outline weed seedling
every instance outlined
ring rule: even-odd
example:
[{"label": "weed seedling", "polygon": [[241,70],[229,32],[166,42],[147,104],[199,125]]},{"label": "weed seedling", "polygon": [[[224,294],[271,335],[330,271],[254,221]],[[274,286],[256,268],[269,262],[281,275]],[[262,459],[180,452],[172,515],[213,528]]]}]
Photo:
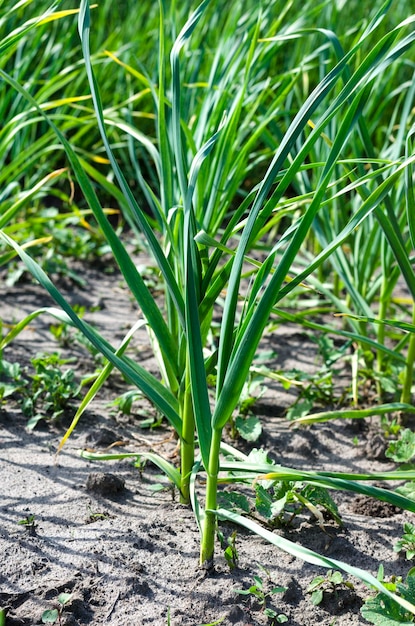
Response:
[{"label": "weed seedling", "polygon": [[224,557],[231,571],[237,567],[239,555],[236,546],[236,539],[237,533],[235,530],[230,537],[225,538],[222,532],[218,530],[217,535],[221,547],[224,551]]},{"label": "weed seedling", "polygon": [[398,463],[410,463],[415,455],[415,434],[410,428],[406,428],[399,432],[399,438],[395,441],[391,441],[388,448],[385,453],[387,457]]},{"label": "weed seedling", "polygon": [[262,431],[262,427],[260,421],[252,412],[253,407],[258,399],[262,396],[266,388],[262,385],[263,377],[250,373],[249,378],[242,389],[238,409],[238,415],[234,418],[232,415],[229,422],[229,426],[231,437],[235,440],[238,436],[247,441],[252,442],[257,441],[261,435]]},{"label": "weed seedling", "polygon": [[285,614],[280,614],[269,606],[267,606],[270,599],[277,593],[284,593],[287,589],[284,587],[272,587],[269,572],[262,566],[260,566],[267,578],[265,582],[263,577],[254,574],[254,584],[247,589],[243,590],[235,590],[235,593],[253,598],[257,603],[265,615],[272,620],[271,624],[285,623],[289,620]]},{"label": "weed seedling", "polygon": [[318,576],[312,580],[312,582],[307,586],[306,592],[311,594],[311,600],[314,606],[318,606],[323,601],[325,593],[332,593],[336,596],[339,590],[345,588],[354,589],[353,584],[348,581],[345,581],[342,574],[338,571],[329,570],[325,576]]},{"label": "weed seedling", "polygon": [[407,560],[412,560],[415,556],[415,526],[407,521],[403,526],[404,533],[394,546],[394,551],[397,552],[405,551],[405,555]]},{"label": "weed seedling", "polygon": [[270,526],[274,526],[291,524],[296,517],[306,509],[314,516],[320,527],[324,530],[324,511],[341,526],[341,521],[337,507],[326,489],[317,486],[305,485],[301,482],[285,481],[276,481],[268,487],[258,483],[256,487],[256,499],[255,506],[257,511],[267,522]]},{"label": "weed seedling", "polygon": [[35,536],[36,534],[36,529],[37,525],[35,519],[35,515],[33,514],[28,514],[22,519],[18,521],[18,524],[24,526],[30,536]]},{"label": "weed seedling", "polygon": [[165,475],[158,474],[154,477],[160,480],[160,482],[154,483],[147,485],[147,489],[154,494],[161,492],[170,492],[172,502],[174,502],[176,497],[176,487],[172,481],[166,479]]},{"label": "weed seedling", "polygon": [[40,354],[31,360],[36,372],[31,377],[31,382],[30,389],[22,403],[24,413],[30,418],[27,425],[31,429],[35,427],[40,420],[48,417],[55,420],[60,417],[71,400],[75,398],[79,393],[80,389],[75,380],[75,376],[74,371],[70,368],[62,372],[61,366],[67,363],[67,360],[61,359],[57,353],[51,354]]},{"label": "weed seedling", "polygon": [[49,610],[44,611],[41,618],[43,624],[54,624],[58,623],[60,626],[62,623],[61,619],[65,606],[70,602],[72,598],[72,594],[62,593],[58,596],[57,600],[59,604],[57,608]]},{"label": "weed seedling", "polygon": [[2,359],[0,361],[0,400],[3,400],[13,395],[21,392],[25,384],[25,380],[23,376],[21,367],[19,363],[12,363]]},{"label": "weed seedling", "polygon": [[31,359],[35,373],[29,373],[28,368],[23,368],[17,363],[10,363],[4,360],[0,360],[0,401],[13,395],[22,407],[22,411],[29,419],[27,425],[28,429],[33,429],[41,419],[58,419],[68,405],[80,392],[80,387],[75,381],[75,372],[70,368],[62,371],[62,366],[68,363],[68,360],[62,359],[57,353],[47,354],[42,353]]},{"label": "weed seedling", "polygon": [[102,512],[94,511],[88,504],[87,511],[88,509],[88,514],[86,518],[85,523],[89,524],[99,520],[105,520],[110,518],[112,516],[108,513],[106,512]]},{"label": "weed seedling", "polygon": [[387,415],[381,416],[380,424],[383,435],[385,439],[389,439],[394,438],[398,435],[402,428],[402,426],[396,418],[391,418]]}]

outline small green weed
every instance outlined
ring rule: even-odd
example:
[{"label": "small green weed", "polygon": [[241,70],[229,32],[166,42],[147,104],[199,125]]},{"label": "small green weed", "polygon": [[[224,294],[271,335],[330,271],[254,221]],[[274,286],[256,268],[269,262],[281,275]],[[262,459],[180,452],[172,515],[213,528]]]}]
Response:
[{"label": "small green weed", "polygon": [[345,391],[342,397],[336,398],[335,391],[334,382],[344,366],[341,364],[337,367],[333,366],[339,361],[344,358],[349,346],[347,341],[339,350],[335,345],[332,339],[325,335],[321,335],[317,337],[310,335],[310,339],[317,342],[319,350],[323,363],[317,371],[312,373],[305,372],[295,369],[283,373],[286,380],[282,383],[285,389],[289,389],[292,384],[301,384],[298,397],[294,404],[287,410],[287,419],[293,420],[308,414],[313,407],[317,404],[324,406],[340,403],[344,400]]},{"label": "small green weed", "polygon": [[70,362],[66,359],[62,359],[57,353],[47,354],[40,353],[30,360],[34,369],[34,373],[30,373],[28,368],[23,368],[17,363],[11,363],[5,360],[0,360],[0,399],[3,400],[14,395],[22,407],[23,414],[28,417],[27,428],[32,429],[43,419],[58,420],[70,403],[80,393],[80,386],[76,383],[74,371],[70,368],[62,371],[62,366]]},{"label": "small green weed", "polygon": [[134,403],[138,401],[143,399],[143,394],[135,389],[132,389],[125,392],[121,395],[111,402],[111,405],[116,407],[119,412],[125,415],[131,415],[132,413]]},{"label": "small green weed", "polygon": [[399,553],[400,552],[405,551],[405,555],[407,560],[412,560],[415,556],[415,525],[408,522],[403,524],[403,530],[404,532],[401,538],[396,543],[394,546],[394,551]]},{"label": "small green weed", "polygon": [[[105,360],[103,356],[81,332],[65,322],[58,323],[50,324],[49,330],[57,342],[64,348],[72,347],[75,343],[86,348],[92,357],[95,364],[99,367],[103,367]],[[74,305],[74,310],[80,318],[83,318],[86,311],[86,307],[79,305]],[[99,310],[102,308],[98,305],[93,307],[88,307],[88,312],[93,312]]]},{"label": "small green weed", "polygon": [[[74,340],[76,340],[82,335],[66,322],[57,322],[52,324],[49,328],[51,333],[61,346],[66,347],[73,345]],[[74,310],[80,318],[83,318],[86,310],[84,306],[78,305],[74,305]],[[83,341],[85,344],[85,340],[83,337]]]},{"label": "small green weed", "polygon": [[238,407],[237,406],[238,415],[235,417],[231,416],[229,423],[230,436],[235,440],[238,436],[249,442],[256,442],[262,434],[262,427],[259,419],[253,414],[252,410],[257,400],[262,396],[266,388],[262,385],[264,378],[250,371],[248,379],[243,388],[241,394]]},{"label": "small green weed", "polygon": [[385,439],[389,439],[394,438],[399,434],[402,429],[402,425],[397,418],[390,417],[389,415],[382,415],[380,421],[381,430]]},{"label": "small green weed", "polygon": [[[382,593],[379,593],[374,597],[366,599],[365,603],[360,610],[361,614],[366,621],[377,626],[408,626],[414,623],[415,615],[411,612],[403,607],[388,596]],[[408,602],[413,603],[415,596],[415,567],[408,572],[405,583],[402,582],[402,578],[398,577],[392,577],[388,583],[384,579],[383,565],[379,567],[378,578],[387,589],[396,594]]]},{"label": "small green weed", "polygon": [[104,511],[105,512],[100,512],[93,510],[91,506],[89,504],[87,507],[88,514],[85,520],[85,523],[89,524],[101,520],[111,519],[111,515],[108,512]]},{"label": "small green weed", "polygon": [[390,442],[385,454],[389,458],[398,463],[410,463],[415,455],[415,433],[407,427],[399,433],[399,439]]},{"label": "small green weed", "polygon": [[262,566],[260,566],[266,576],[266,580],[262,577],[257,575],[253,576],[254,584],[247,589],[238,590],[234,590],[236,594],[247,596],[253,598],[265,615],[271,620],[271,624],[276,624],[288,622],[288,618],[286,615],[279,613],[269,606],[267,606],[271,598],[278,593],[284,593],[287,589],[283,587],[272,586],[269,572]]},{"label": "small green weed", "polygon": [[78,395],[80,390],[79,386],[75,381],[75,372],[70,368],[62,372],[61,366],[66,364],[70,361],[61,358],[56,352],[52,354],[39,354],[31,360],[35,370],[34,374],[30,376],[31,382],[29,392],[22,402],[23,413],[30,418],[26,426],[32,430],[42,418],[55,420],[59,419],[71,401]]},{"label": "small green weed", "polygon": [[6,360],[2,359],[0,361],[0,401],[4,401],[5,399],[22,390],[24,386],[24,379],[21,367],[19,363],[12,363]]},{"label": "small green weed", "polygon": [[345,581],[343,575],[338,571],[329,570],[325,576],[318,576],[314,578],[305,591],[311,594],[311,600],[314,606],[318,606],[323,601],[325,593],[330,593],[336,596],[339,590],[346,588],[354,590],[353,584],[348,581]]},{"label": "small green weed", "polygon": [[[342,525],[337,505],[331,497],[329,491],[324,487],[306,484],[299,481],[277,480],[263,480],[252,483],[255,493],[255,499],[253,503],[249,497],[236,491],[221,491],[217,496],[222,507],[231,511],[249,514],[254,510],[270,528],[291,525],[295,518],[306,511],[310,512],[317,521],[320,527],[324,530],[324,514],[334,519],[337,524]],[[271,473],[275,467],[273,463],[269,461],[265,451],[261,449],[253,449],[247,459],[251,463],[266,463],[269,467]]]},{"label": "small green weed", "polygon": [[256,493],[255,507],[258,513],[272,526],[288,525],[292,523],[295,517],[307,510],[314,516],[320,526],[324,528],[324,518],[321,509],[341,526],[341,520],[337,507],[326,488],[290,481],[275,481],[270,486],[257,483],[255,487]]},{"label": "small green weed", "polygon": [[[116,407],[119,413],[130,416],[133,415],[139,418],[139,422],[136,424],[142,429],[154,429],[159,428],[162,424],[164,419],[163,415],[156,411],[147,409],[143,403],[143,394],[135,389],[131,389],[122,394],[109,403],[109,407]],[[134,409],[134,404],[139,404],[139,410]]]},{"label": "small green weed", "polygon": [[225,538],[223,533],[219,529],[217,532],[217,536],[221,547],[224,552],[224,556],[230,570],[232,570],[236,568],[238,564],[238,560],[239,556],[236,546],[236,541],[237,531],[233,532],[230,537]]},{"label": "small green weed", "polygon": [[166,478],[165,474],[158,474],[153,477],[161,482],[158,482],[147,485],[147,489],[154,494],[161,492],[165,492],[170,493],[172,502],[174,502],[176,498],[176,487],[174,483],[170,480]]},{"label": "small green weed", "polygon": [[35,536],[36,534],[36,530],[37,524],[35,520],[35,515],[33,514],[29,514],[25,516],[25,517],[18,521],[18,524],[22,526],[26,529],[30,536]]},{"label": "small green weed", "polygon": [[57,608],[49,610],[44,611],[41,618],[43,624],[54,624],[58,623],[60,626],[62,623],[62,616],[65,606],[72,600],[73,594],[66,593],[62,593],[58,596],[57,600],[59,604]]}]

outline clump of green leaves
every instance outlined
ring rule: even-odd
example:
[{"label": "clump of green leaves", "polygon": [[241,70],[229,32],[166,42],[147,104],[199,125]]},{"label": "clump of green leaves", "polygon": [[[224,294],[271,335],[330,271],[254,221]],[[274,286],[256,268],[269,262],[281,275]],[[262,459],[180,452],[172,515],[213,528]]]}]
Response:
[{"label": "clump of green leaves", "polygon": [[401,431],[398,439],[394,441],[391,441],[385,454],[389,458],[398,463],[409,463],[415,455],[415,432],[406,427],[405,429]]},{"label": "clump of green leaves", "polygon": [[22,389],[24,384],[24,380],[21,367],[19,363],[12,363],[4,359],[0,359],[0,401],[5,401],[6,399]]},{"label": "clump of green leaves", "polygon": [[[72,347],[75,343],[82,347],[86,348],[92,357],[97,367],[103,367],[105,360],[102,355],[83,334],[65,321],[61,321],[50,325],[49,330],[59,345],[65,348]],[[86,307],[81,305],[74,305],[73,308],[79,317],[83,318],[86,311]],[[88,312],[92,312],[100,310],[100,305],[88,307]]]},{"label": "clump of green leaves", "polygon": [[382,415],[380,419],[380,425],[383,436],[387,439],[396,438],[402,429],[402,425],[397,418],[393,417],[389,415]]},{"label": "clump of green leaves", "polygon": [[57,600],[59,604],[57,608],[49,610],[44,611],[41,618],[43,624],[54,624],[58,623],[60,626],[62,623],[62,616],[65,606],[72,600],[73,594],[66,593],[62,593],[58,596]]},{"label": "clump of green leaves", "polygon": [[[328,516],[338,524],[343,525],[337,506],[327,489],[321,486],[307,484],[301,481],[279,480],[268,479],[264,480],[254,480],[253,485],[255,498],[251,498],[245,494],[235,490],[229,491],[221,491],[218,495],[218,499],[221,506],[228,510],[252,515],[253,511],[271,528],[290,525],[298,515],[308,511],[317,521],[320,527],[324,529],[324,516]],[[269,473],[276,469],[275,464],[269,460],[266,452],[262,449],[253,449],[246,459],[248,463],[261,463],[269,466]]]},{"label": "clump of green leaves", "polygon": [[334,382],[344,366],[341,364],[337,367],[333,366],[342,359],[344,360],[345,353],[349,347],[349,343],[345,342],[341,348],[337,348],[331,338],[324,334],[319,336],[310,335],[310,339],[317,342],[320,354],[322,358],[323,362],[317,371],[310,373],[295,369],[283,373],[285,378],[283,382],[284,388],[289,389],[292,384],[296,384],[299,390],[299,392],[296,402],[287,410],[287,419],[292,420],[307,415],[313,407],[317,404],[324,406],[331,405],[342,401],[343,397],[336,399]]},{"label": "clump of green leaves", "polygon": [[272,586],[272,582],[268,571],[264,567],[260,566],[266,576],[266,577],[255,575],[253,576],[254,584],[247,589],[240,589],[234,590],[237,594],[251,597],[259,606],[260,610],[271,620],[271,624],[276,624],[288,622],[288,618],[286,615],[279,613],[269,606],[269,602],[272,597],[279,593],[283,593],[286,591],[286,587],[276,586]]},{"label": "clump of green leaves", "polygon": [[40,353],[30,360],[35,372],[30,372],[28,367],[23,368],[17,363],[11,363],[5,360],[0,360],[0,398],[4,399],[10,396],[15,396],[21,405],[24,415],[28,417],[27,427],[33,429],[41,419],[58,420],[67,408],[72,400],[79,395],[80,387],[75,380],[75,371],[71,368],[62,371],[62,366],[66,365],[69,361],[60,357],[58,353],[46,354]]},{"label": "clump of green leaves", "polygon": [[151,430],[159,428],[162,424],[164,418],[162,414],[152,409],[149,410],[143,402],[144,395],[136,389],[129,389],[110,402],[108,406],[116,408],[118,412],[123,415],[139,417],[137,424],[141,429],[149,429]]},{"label": "clump of green leaves", "polygon": [[[361,614],[366,621],[377,626],[408,626],[414,623],[415,615],[411,612],[407,610],[388,596],[382,593],[378,593],[375,597],[367,599],[360,610]],[[383,574],[383,566],[380,566],[378,574],[378,578],[387,589],[411,603],[413,603],[415,596],[415,567],[408,572],[405,583],[402,582],[402,578],[398,577],[394,577],[388,582],[384,581]]]},{"label": "clump of green leaves", "polygon": [[291,524],[295,517],[307,510],[312,514],[322,528],[324,524],[323,512],[327,514],[341,526],[341,520],[337,506],[331,497],[327,489],[318,486],[310,485],[295,481],[275,481],[270,486],[257,483],[255,487],[256,494],[255,507],[258,513],[272,526],[277,526]]},{"label": "clump of green leaves", "polygon": [[111,405],[116,407],[119,412],[125,415],[131,415],[133,410],[133,406],[136,401],[142,400],[143,396],[141,392],[136,389],[130,389],[119,396],[111,402]]},{"label": "clump of green leaves", "polygon": [[323,575],[315,577],[307,587],[306,592],[311,594],[311,600],[314,606],[318,606],[323,600],[326,593],[337,595],[340,590],[345,588],[353,590],[355,586],[350,582],[345,580],[342,574],[338,571],[329,570],[323,577]]},{"label": "clump of green leaves", "polygon": [[415,556],[415,525],[408,522],[403,523],[403,530],[404,532],[402,536],[396,543],[394,546],[394,551],[397,552],[405,551],[405,555],[407,560],[412,560]]},{"label": "clump of green leaves", "polygon": [[59,357],[58,353],[54,353],[49,355],[40,354],[31,360],[35,370],[34,374],[30,376],[31,382],[29,392],[23,402],[23,412],[30,418],[27,424],[28,428],[34,428],[40,420],[48,418],[54,420],[59,419],[69,404],[79,393],[80,389],[78,384],[76,383],[74,370],[70,368],[62,371],[61,366],[69,362]]}]

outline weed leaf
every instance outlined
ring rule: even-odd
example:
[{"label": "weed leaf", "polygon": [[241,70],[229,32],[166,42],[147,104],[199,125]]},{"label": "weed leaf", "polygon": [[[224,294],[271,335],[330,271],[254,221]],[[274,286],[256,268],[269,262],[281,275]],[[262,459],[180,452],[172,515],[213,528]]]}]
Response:
[{"label": "weed leaf", "polygon": [[401,432],[400,437],[397,441],[392,441],[385,453],[388,458],[392,458],[396,463],[407,463],[415,456],[415,433],[407,427]]}]

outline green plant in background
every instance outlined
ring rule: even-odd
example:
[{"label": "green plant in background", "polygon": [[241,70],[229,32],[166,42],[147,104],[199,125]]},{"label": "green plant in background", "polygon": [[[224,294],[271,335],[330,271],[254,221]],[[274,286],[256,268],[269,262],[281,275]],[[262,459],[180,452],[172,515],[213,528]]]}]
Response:
[{"label": "green plant in background", "polygon": [[387,439],[396,438],[402,429],[402,425],[397,417],[392,417],[388,415],[381,416],[380,425],[381,431],[386,440]]},{"label": "green plant in background", "polygon": [[316,576],[307,587],[306,592],[311,594],[311,600],[314,606],[321,604],[324,598],[325,594],[334,594],[335,597],[339,591],[343,589],[349,589],[354,590],[353,584],[348,581],[345,581],[341,572],[329,570],[324,576]]},{"label": "green plant in background", "polygon": [[287,411],[286,415],[289,420],[294,420],[308,415],[316,405],[330,406],[334,404],[342,406],[352,390],[348,387],[342,389],[340,394],[337,398],[335,386],[336,377],[345,367],[346,356],[352,342],[346,341],[340,348],[335,347],[333,339],[324,334],[317,337],[310,334],[310,338],[317,343],[323,363],[315,372],[309,373],[296,369],[285,371],[283,385],[286,390],[292,385],[297,383],[298,395],[294,403]]},{"label": "green plant in background", "polygon": [[75,380],[75,371],[69,367],[62,372],[62,366],[67,364],[68,360],[62,358],[56,353],[50,354],[39,354],[31,359],[34,370],[33,374],[29,372],[28,368],[23,368],[17,363],[10,363],[4,360],[0,360],[0,377],[4,380],[0,380],[0,398],[3,399],[14,395],[21,405],[24,415],[28,417],[27,427],[32,430],[42,419],[58,420],[71,403],[80,394],[80,386]]},{"label": "green plant in background", "polygon": [[266,390],[263,384],[263,377],[253,371],[249,373],[248,379],[241,392],[241,396],[236,410],[237,414],[230,417],[229,422],[229,431],[232,438],[235,439],[239,436],[243,439],[249,442],[256,442],[262,434],[262,427],[259,419],[253,414],[252,410],[256,402]]},{"label": "green plant in background", "polygon": [[[97,122],[105,149],[121,191],[123,215],[135,232],[140,231],[164,282],[164,305],[159,305],[102,207],[90,179],[91,170],[74,148],[76,137],[69,142],[55,121],[10,73],[0,69],[0,77],[47,122],[63,146],[78,183],[143,315],[116,348],[78,316],[38,264],[4,231],[0,234],[64,311],[59,317],[75,325],[108,361],[81,404],[69,433],[114,366],[144,393],[175,429],[181,444],[181,471],[153,453],[139,456],[158,465],[179,489],[183,503],[191,501],[201,533],[201,563],[208,568],[212,566],[217,516],[244,525],[277,546],[316,565],[343,570],[380,589],[380,582],[364,571],[320,555],[279,537],[243,515],[216,507],[220,482],[253,480],[308,484],[365,493],[414,511],[414,500],[384,489],[361,485],[361,481],[415,478],[414,472],[391,472],[373,475],[303,472],[251,459],[222,443],[222,433],[238,405],[260,341],[273,313],[283,320],[288,316],[280,307],[306,282],[325,269],[327,261],[373,216],[387,237],[399,268],[412,288],[412,270],[405,245],[394,226],[396,221],[388,210],[389,196],[403,179],[410,199],[410,179],[404,177],[415,159],[410,149],[404,157],[379,162],[370,152],[362,157],[369,168],[353,169],[367,134],[363,119],[379,77],[414,45],[415,33],[406,31],[413,17],[379,35],[376,31],[391,4],[386,1],[352,40],[346,53],[333,33],[325,33],[335,52],[326,71],[320,72],[320,49],[310,51],[305,68],[315,79],[313,88],[299,106],[293,106],[292,97],[297,94],[304,60],[289,73],[269,60],[275,56],[281,65],[290,42],[307,38],[311,31],[302,29],[308,11],[298,23],[285,25],[285,15],[274,17],[272,3],[260,11],[241,14],[236,31],[234,14],[220,31],[208,78],[195,84],[203,42],[220,15],[213,4],[206,0],[191,14],[177,36],[172,13],[167,20],[165,3],[160,0],[159,50],[157,76],[142,74],[113,54],[111,58],[125,70],[127,77],[151,96],[156,139],[155,143],[135,128],[132,107],[126,106],[126,120],[104,111],[89,45],[90,13],[87,1],[80,1],[79,31]],[[159,376],[152,375],[126,353],[131,336],[139,326],[146,326],[159,366]],[[345,222],[334,222],[334,229],[310,256],[308,246],[310,230],[326,219],[326,208],[333,204],[333,194],[340,203],[351,197]],[[126,136],[136,181],[145,203],[131,189],[106,131],[110,128]],[[359,324],[341,334],[391,356],[394,352],[366,335]],[[202,471],[206,479],[205,505],[200,507],[195,478]],[[292,189],[307,176],[313,184],[293,198]],[[138,454],[94,455],[83,453],[86,458],[127,458]],[[220,336],[212,338],[211,329],[213,317],[220,317]],[[412,612],[415,608],[403,595],[395,600]],[[321,145],[324,158],[315,159],[315,152]],[[317,287],[324,294],[328,291],[320,280]],[[409,406],[407,400],[399,405],[402,410]],[[166,60],[170,48],[170,68]]]},{"label": "green plant in background", "polygon": [[24,381],[20,364],[18,363],[11,363],[2,359],[0,362],[0,400],[3,401],[15,393],[21,390],[24,385]]},{"label": "green plant in background", "polygon": [[70,368],[62,371],[62,365],[68,364],[68,360],[60,358],[57,353],[51,354],[40,354],[31,359],[35,372],[29,376],[31,380],[29,390],[25,392],[22,406],[24,414],[30,417],[27,428],[34,428],[40,420],[45,419],[58,420],[69,405],[79,394],[80,386],[75,380],[74,370]]},{"label": "green plant in background", "polygon": [[398,463],[402,463],[409,464],[415,455],[415,434],[410,428],[406,428],[399,431],[398,437],[395,441],[390,441],[389,445],[385,453],[387,457]]},{"label": "green plant in background", "polygon": [[[25,248],[34,248],[36,256],[49,273],[58,273],[82,284],[80,276],[69,268],[68,257],[89,258],[101,257],[105,250],[105,242],[95,225],[90,211],[75,199],[74,187],[66,165],[64,150],[45,121],[25,99],[10,91],[6,83],[0,81],[0,110],[2,121],[0,136],[0,227]],[[85,94],[87,88],[85,74],[77,56],[74,32],[64,26],[77,13],[77,9],[57,10],[61,2],[27,0],[23,4],[4,0],[0,12],[0,24],[3,35],[0,45],[0,69],[10,73],[32,93],[40,109],[61,123],[63,130],[79,145],[78,156],[108,202],[107,214],[120,213],[111,206],[123,204],[123,195],[101,172],[108,161],[100,155],[97,144],[98,135],[93,113],[90,107],[91,97]],[[0,266],[7,269],[7,284],[13,284],[20,279],[25,267],[15,259],[16,253],[2,242],[0,246]],[[113,92],[116,73],[111,72],[111,88]],[[115,11],[107,1],[104,12]],[[108,80],[108,73],[104,70],[101,75]],[[100,38],[108,29],[102,28]],[[107,44],[115,40],[111,36]]]},{"label": "green plant in background", "polygon": [[407,560],[412,560],[415,556],[415,525],[409,522],[405,522],[403,525],[403,534],[401,538],[394,544],[394,551],[399,553],[405,550],[405,556]]}]

